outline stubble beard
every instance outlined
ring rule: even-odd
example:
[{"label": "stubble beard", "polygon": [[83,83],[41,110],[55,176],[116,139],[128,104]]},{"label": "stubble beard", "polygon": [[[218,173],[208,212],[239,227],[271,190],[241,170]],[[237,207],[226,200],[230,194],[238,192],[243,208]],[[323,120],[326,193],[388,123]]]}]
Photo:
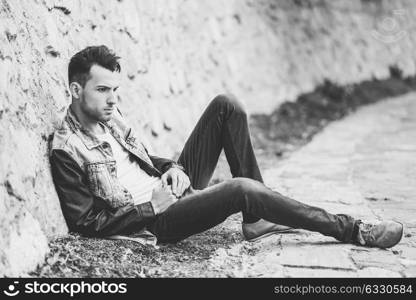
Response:
[{"label": "stubble beard", "polygon": [[109,121],[112,117],[111,115],[109,116],[108,117],[95,111],[91,111],[85,108],[81,108],[85,116],[91,121],[96,123],[101,122],[105,122]]}]

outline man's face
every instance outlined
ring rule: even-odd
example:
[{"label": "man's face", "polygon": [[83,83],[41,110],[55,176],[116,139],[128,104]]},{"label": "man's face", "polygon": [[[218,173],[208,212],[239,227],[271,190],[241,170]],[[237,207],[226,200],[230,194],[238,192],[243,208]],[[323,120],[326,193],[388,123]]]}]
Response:
[{"label": "man's face", "polygon": [[113,113],[116,108],[117,100],[117,96],[116,92],[120,83],[120,73],[111,71],[98,65],[93,65],[90,70],[90,79],[85,84],[80,95],[79,103],[81,111],[92,121],[107,121],[111,119]]}]

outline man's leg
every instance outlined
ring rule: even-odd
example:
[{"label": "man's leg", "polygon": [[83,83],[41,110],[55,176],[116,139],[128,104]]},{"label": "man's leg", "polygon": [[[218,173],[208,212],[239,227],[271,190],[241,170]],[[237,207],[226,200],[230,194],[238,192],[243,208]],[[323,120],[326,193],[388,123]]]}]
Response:
[{"label": "man's leg", "polygon": [[254,180],[243,178],[235,178],[187,195],[171,206],[152,223],[148,226],[149,230],[155,234],[160,242],[176,242],[185,238],[213,227],[222,222],[229,216],[238,212],[249,213],[260,217],[268,221],[289,226],[293,228],[300,228],[319,232],[325,235],[331,236],[341,241],[348,242],[352,241],[355,221],[352,217],[345,215],[337,215],[331,214],[320,208],[307,205],[291,199],[271,190],[262,183]]},{"label": "man's leg", "polygon": [[[213,99],[202,115],[186,143],[178,161],[180,164],[184,166],[190,178],[191,184],[195,189],[204,189],[208,185],[217,164],[220,153],[224,149],[225,154],[233,177],[244,177],[253,179],[263,183],[263,180],[254,153],[250,137],[247,114],[241,103],[231,95],[220,95]],[[259,220],[259,218],[247,212],[243,212],[243,223],[253,223]]]}]

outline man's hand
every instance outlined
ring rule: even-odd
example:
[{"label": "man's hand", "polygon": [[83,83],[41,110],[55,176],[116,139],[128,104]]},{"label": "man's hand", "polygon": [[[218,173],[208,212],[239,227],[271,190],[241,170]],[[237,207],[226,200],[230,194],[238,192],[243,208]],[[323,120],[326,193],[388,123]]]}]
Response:
[{"label": "man's hand", "polygon": [[186,189],[190,186],[190,182],[189,178],[183,171],[178,168],[172,167],[160,177],[164,186],[168,186],[168,181],[170,178],[171,182],[172,190],[173,194],[177,196],[178,197],[182,196],[182,195]]},{"label": "man's hand", "polygon": [[170,186],[163,186],[159,187],[158,187],[153,190],[152,195],[151,201],[154,211],[156,215],[161,213],[165,211],[168,207],[177,201],[177,199],[172,193]]}]

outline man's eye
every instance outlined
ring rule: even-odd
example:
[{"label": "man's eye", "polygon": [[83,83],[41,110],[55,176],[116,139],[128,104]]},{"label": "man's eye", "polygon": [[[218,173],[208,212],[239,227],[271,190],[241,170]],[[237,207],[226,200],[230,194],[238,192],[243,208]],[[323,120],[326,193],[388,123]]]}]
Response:
[{"label": "man's eye", "polygon": [[107,91],[107,88],[98,88],[97,90],[100,92],[104,92]]}]

